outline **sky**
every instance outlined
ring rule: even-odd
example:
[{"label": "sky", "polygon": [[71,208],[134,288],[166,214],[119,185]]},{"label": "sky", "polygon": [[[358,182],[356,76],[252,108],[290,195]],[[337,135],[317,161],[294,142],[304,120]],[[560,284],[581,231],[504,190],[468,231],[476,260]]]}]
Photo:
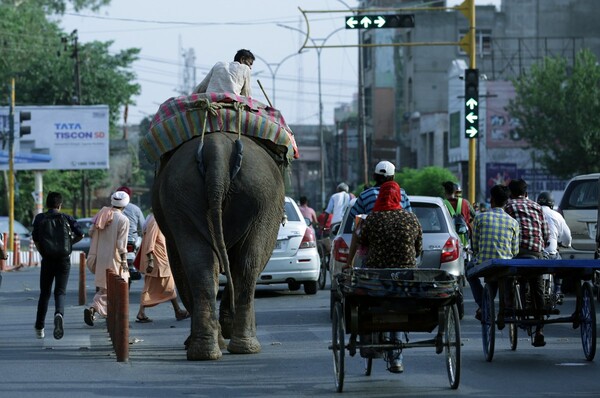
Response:
[{"label": "sky", "polygon": [[[267,103],[267,99],[256,82],[261,82],[268,98],[282,113],[289,124],[319,124],[319,96],[318,73],[321,69],[321,97],[323,105],[323,123],[332,125],[334,107],[351,102],[357,90],[358,74],[357,48],[325,48],[321,50],[320,69],[316,49],[307,49],[298,53],[306,37],[305,32],[310,32],[308,44],[325,45],[356,44],[358,31],[344,29],[345,16],[350,16],[351,12],[325,13],[307,13],[308,25],[300,11],[335,10],[341,11],[358,6],[357,0],[229,0],[225,1],[189,0],[112,0],[111,5],[97,12],[68,10],[59,23],[67,34],[77,28],[79,42],[100,41],[113,41],[111,53],[128,48],[141,48],[140,58],[132,67],[143,90],[129,109],[127,124],[136,124],[142,119],[155,113],[162,102],[181,93],[183,88],[184,61],[183,54],[193,49],[195,56],[196,83],[200,82],[212,66],[219,61],[232,61],[236,51],[243,48],[251,50],[256,57],[252,71],[252,93],[254,98]],[[476,5],[498,4],[501,0],[476,0]],[[462,0],[451,0],[448,5],[460,4]]]}]

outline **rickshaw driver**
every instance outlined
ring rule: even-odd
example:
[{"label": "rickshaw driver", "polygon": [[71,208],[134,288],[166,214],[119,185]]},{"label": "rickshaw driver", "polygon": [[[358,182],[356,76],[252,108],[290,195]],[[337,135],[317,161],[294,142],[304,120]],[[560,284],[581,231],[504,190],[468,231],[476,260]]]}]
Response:
[{"label": "rickshaw driver", "polygon": [[[519,243],[520,227],[517,221],[511,217],[503,210],[510,193],[507,187],[502,185],[495,185],[491,190],[490,210],[477,215],[473,222],[472,246],[473,250],[473,259],[467,267],[476,267],[485,261],[492,259],[511,259],[517,255],[519,250]],[[474,317],[481,322],[482,317],[481,312],[483,291],[483,287],[479,277],[472,277],[468,280],[474,299],[478,306]],[[496,296],[498,285],[497,281],[489,281],[488,283],[492,290],[492,296]]]},{"label": "rickshaw driver", "polygon": [[[512,217],[518,221],[520,225],[520,233],[519,254],[514,258],[543,258],[543,252],[545,245],[549,238],[548,225],[542,209],[540,205],[527,197],[527,183],[522,179],[510,181],[508,186],[511,192],[511,198],[507,203],[504,210]],[[544,306],[544,299],[542,275],[539,275],[527,278],[530,288],[534,308],[538,310],[542,310]],[[539,323],[536,329],[532,345],[535,347],[541,347],[546,344],[544,339],[543,330],[543,323]],[[543,320],[543,315],[538,315],[538,320]],[[510,301],[511,296],[507,297]]]},{"label": "rickshaw driver", "polygon": [[[400,204],[401,190],[399,185],[394,181],[388,181],[381,185],[372,213],[361,223],[360,232],[353,235],[353,240],[367,247],[368,253],[365,264],[366,268],[417,268],[416,257],[422,253],[423,235],[422,228],[416,215],[402,208]],[[393,373],[403,373],[403,367],[401,350],[391,350],[387,353],[389,366],[388,370]],[[351,244],[348,262],[352,263],[356,250],[356,244]],[[390,333],[394,339],[397,339],[397,333]]]}]

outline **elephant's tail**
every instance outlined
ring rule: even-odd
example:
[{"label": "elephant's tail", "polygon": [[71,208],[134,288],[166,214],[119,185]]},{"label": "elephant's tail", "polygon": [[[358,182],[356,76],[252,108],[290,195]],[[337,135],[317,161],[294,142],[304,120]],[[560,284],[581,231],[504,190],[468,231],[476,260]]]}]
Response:
[{"label": "elephant's tail", "polygon": [[[222,209],[225,196],[230,184],[229,175],[229,171],[221,167],[205,167],[202,154],[203,148],[203,142],[201,141],[198,148],[196,159],[199,172],[205,177],[208,202],[207,224],[212,244],[219,262],[219,272],[226,275],[228,289],[230,293],[230,309],[231,315],[235,314],[234,288],[231,273],[229,260],[223,232],[223,214]],[[228,160],[223,159],[222,164],[229,164]],[[222,154],[226,157],[227,150]]]}]

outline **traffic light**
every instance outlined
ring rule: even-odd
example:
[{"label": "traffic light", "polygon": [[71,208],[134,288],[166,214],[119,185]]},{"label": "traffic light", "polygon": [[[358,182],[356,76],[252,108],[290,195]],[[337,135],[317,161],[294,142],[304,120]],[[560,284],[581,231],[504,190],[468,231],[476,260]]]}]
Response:
[{"label": "traffic light", "polygon": [[391,28],[411,28],[415,27],[415,14],[398,14],[396,15],[386,15],[386,27]]},{"label": "traffic light", "polygon": [[19,128],[19,136],[21,137],[25,135],[31,134],[31,126],[29,125],[24,125],[24,122],[29,122],[31,119],[31,112],[25,111],[20,111],[19,114],[19,119],[20,123]]},{"label": "traffic light", "polygon": [[465,137],[469,139],[477,138],[479,133],[478,112],[478,105],[479,99],[478,90],[479,80],[478,69],[466,69],[464,74],[465,88]]}]

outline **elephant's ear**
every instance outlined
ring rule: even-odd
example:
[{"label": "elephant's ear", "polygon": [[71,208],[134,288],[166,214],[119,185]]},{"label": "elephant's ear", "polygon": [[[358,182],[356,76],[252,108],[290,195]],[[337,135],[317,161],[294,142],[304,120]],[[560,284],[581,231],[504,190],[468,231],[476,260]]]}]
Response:
[{"label": "elephant's ear", "polygon": [[196,155],[196,160],[198,169],[201,175],[201,176],[205,177],[205,170],[203,162],[203,147],[204,143],[201,139],[200,141]]}]

